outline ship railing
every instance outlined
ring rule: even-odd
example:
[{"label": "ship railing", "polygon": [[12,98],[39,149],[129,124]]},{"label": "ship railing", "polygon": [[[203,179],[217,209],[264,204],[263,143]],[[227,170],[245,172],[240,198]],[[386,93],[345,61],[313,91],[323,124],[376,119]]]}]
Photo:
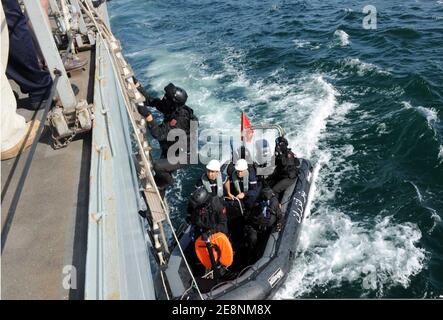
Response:
[{"label": "ship railing", "polygon": [[251,129],[254,130],[261,129],[265,130],[272,129],[277,130],[279,136],[282,137],[285,135],[285,131],[284,130],[281,126],[276,124],[271,124],[264,123],[260,124],[251,126],[250,130]]},{"label": "ship railing", "polygon": [[[64,66],[64,60],[69,53],[76,52],[78,48],[82,48],[89,47],[94,44],[93,30],[87,26],[79,9],[78,0],[49,0],[51,14],[55,19],[56,23],[55,34],[48,22],[48,14],[41,5],[40,1],[32,0],[22,0],[27,14],[32,25],[35,36],[52,78],[55,79],[55,70],[59,70],[61,74],[57,84],[56,90],[58,98],[54,106],[48,116],[49,123],[53,130],[54,148],[66,147],[76,134],[91,130],[93,117],[93,106],[83,99],[78,99],[74,93],[68,74]],[[64,35],[68,40],[68,48],[63,60],[57,46],[56,39],[60,39],[60,35]],[[88,37],[89,41],[88,45],[85,41],[81,40]]]},{"label": "ship railing", "polygon": [[125,60],[122,53],[122,48],[120,43],[111,32],[107,24],[98,13],[87,1],[79,1],[80,6],[93,22],[97,30],[97,38],[103,43],[112,59],[111,62],[119,81],[119,89],[125,101],[125,105],[130,124],[133,130],[133,138],[135,142],[137,151],[136,156],[139,177],[142,187],[142,191],[149,207],[149,219],[150,227],[148,233],[151,237],[153,247],[156,251],[156,258],[163,283],[165,294],[169,298],[164,276],[164,271],[167,266],[167,259],[166,257],[169,253],[168,243],[165,236],[163,223],[166,222],[169,226],[173,236],[178,245],[189,273],[202,300],[203,298],[181,246],[169,215],[169,209],[166,203],[161,196],[154,179],[154,173],[152,170],[152,162],[150,153],[151,149],[145,132],[146,122],[137,111],[137,105],[144,102],[145,98],[139,91],[134,80],[134,73],[131,67]]}]

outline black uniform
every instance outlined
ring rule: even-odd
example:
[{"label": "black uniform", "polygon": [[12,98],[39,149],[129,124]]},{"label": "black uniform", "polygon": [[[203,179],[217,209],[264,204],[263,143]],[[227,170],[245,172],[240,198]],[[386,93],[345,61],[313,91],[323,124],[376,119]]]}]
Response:
[{"label": "black uniform", "polygon": [[286,148],[288,144],[286,138],[278,138],[277,141],[275,155],[275,161],[276,167],[272,175],[268,177],[268,182],[275,194],[281,196],[281,193],[285,191],[289,186],[295,182],[298,174],[298,170],[300,167],[300,161],[291,150],[290,148]]},{"label": "black uniform", "polygon": [[209,196],[207,200],[202,204],[195,204],[191,199],[188,204],[188,219],[195,227],[195,232],[194,236],[196,238],[203,233],[209,232],[214,233],[219,232],[228,233],[226,211],[223,205],[222,201],[219,197]]},{"label": "black uniform", "polygon": [[253,262],[257,255],[258,251],[257,247],[265,245],[268,235],[276,226],[281,227],[282,220],[283,216],[280,207],[278,199],[271,189],[268,187],[263,189],[259,200],[251,210],[246,220],[247,221],[244,233],[246,240],[246,252],[247,258],[251,260],[248,262]]},{"label": "black uniform", "polygon": [[198,120],[193,114],[193,110],[186,106],[182,106],[171,113],[166,115],[163,122],[158,126],[154,121],[148,122],[148,126],[153,137],[159,141],[162,151],[161,158],[153,162],[155,173],[156,171],[156,181],[162,189],[169,185],[173,184],[172,172],[184,166],[184,164],[179,163],[173,164],[168,161],[167,154],[169,147],[177,141],[167,141],[168,132],[173,129],[181,129],[185,131],[187,135],[187,150],[182,150],[182,152],[186,152],[186,163],[189,163],[190,159],[190,120]]},{"label": "black uniform", "polygon": [[[253,205],[258,195],[259,189],[255,172],[252,166],[248,166],[248,190],[245,189],[246,184],[245,178],[238,178],[234,165],[231,171],[229,167],[227,171],[230,175],[230,187],[231,193],[235,196],[241,193],[245,193],[245,197],[241,200],[224,200],[228,215],[228,226],[233,244],[234,250],[240,252],[244,246],[243,241],[244,237],[245,219],[247,212]],[[238,183],[238,190],[234,179],[236,179]]]},{"label": "black uniform", "polygon": [[247,219],[248,223],[252,226],[258,231],[265,231],[269,228],[271,228],[280,223],[282,219],[282,214],[277,197],[273,196],[269,201],[264,199],[258,202],[251,210],[249,215]]},{"label": "black uniform", "polygon": [[167,141],[168,133],[174,129],[181,129],[186,133],[187,141],[186,150],[180,150],[186,153],[186,163],[189,163],[190,158],[191,138],[190,140],[191,121],[199,121],[191,108],[185,105],[187,98],[186,92],[182,89],[170,83],[164,88],[165,92],[165,96],[161,99],[155,98],[151,98],[143,88],[142,85],[139,89],[141,93],[146,97],[146,105],[139,107],[139,112],[145,117],[150,113],[145,106],[150,106],[154,107],[162,113],[164,117],[162,123],[158,124],[154,121],[148,122],[148,127],[153,137],[159,141],[162,151],[161,158],[153,162],[155,174],[155,180],[163,195],[165,188],[173,183],[172,172],[185,165],[181,163],[172,164],[167,160],[168,148],[178,141],[178,137],[173,141]]},{"label": "black uniform", "polygon": [[168,133],[173,129],[180,129],[186,132],[187,136],[187,145],[189,151],[190,141],[190,125],[191,121],[198,121],[198,119],[191,108],[185,105],[174,107],[173,103],[166,98],[160,99],[154,99],[150,101],[150,106],[154,106],[158,110],[164,115],[163,122],[159,125],[153,121],[149,122],[148,126],[153,137],[159,141],[162,151],[161,158],[166,158],[168,149],[172,145],[177,141],[167,141]]},{"label": "black uniform", "polygon": [[17,0],[2,0],[2,4],[9,32],[9,54],[8,63],[6,67],[6,72],[7,77],[14,80],[19,86],[22,92],[29,94],[30,104],[30,108],[37,109],[43,100],[48,98],[53,81],[50,74],[47,70],[43,70],[39,65],[37,54],[37,50],[34,45],[27,23],[27,19],[23,13]]}]

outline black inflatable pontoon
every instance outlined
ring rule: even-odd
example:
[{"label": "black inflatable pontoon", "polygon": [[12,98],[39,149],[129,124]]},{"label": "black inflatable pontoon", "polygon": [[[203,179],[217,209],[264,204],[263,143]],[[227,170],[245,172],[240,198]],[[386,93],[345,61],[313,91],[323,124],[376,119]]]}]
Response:
[{"label": "black inflatable pontoon", "polygon": [[[272,232],[263,247],[263,252],[255,263],[244,267],[233,279],[217,282],[200,278],[202,275],[195,271],[195,261],[190,257],[194,246],[190,236],[190,227],[180,236],[180,242],[200,289],[203,299],[214,299],[237,300],[243,299],[254,300],[261,300],[270,297],[284,281],[287,276],[296,252],[302,223],[305,215],[311,184],[313,168],[309,161],[301,159],[301,165],[297,181],[286,190],[283,200],[284,223],[281,232]],[[176,299],[201,299],[193,285],[191,277],[178,246],[174,246],[170,256],[167,269],[163,273],[170,297]],[[159,274],[157,280],[162,281]]]}]

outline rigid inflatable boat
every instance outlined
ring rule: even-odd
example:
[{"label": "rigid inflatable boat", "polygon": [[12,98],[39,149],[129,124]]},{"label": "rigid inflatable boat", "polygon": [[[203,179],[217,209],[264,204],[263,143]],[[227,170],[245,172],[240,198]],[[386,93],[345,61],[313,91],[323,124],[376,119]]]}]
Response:
[{"label": "rigid inflatable boat", "polygon": [[[297,180],[285,191],[282,201],[283,223],[282,229],[278,232],[274,231],[267,235],[259,249],[257,261],[250,265],[237,266],[237,272],[230,272],[227,278],[222,277],[218,280],[203,278],[205,272],[193,255],[194,245],[191,235],[191,226],[188,226],[179,239],[179,245],[175,245],[168,260],[168,266],[164,271],[160,271],[156,278],[157,285],[162,285],[166,287],[168,292],[168,298],[175,299],[213,299],[236,300],[240,299],[259,300],[271,297],[281,285],[286,277],[294,260],[303,221],[310,201],[309,197],[313,173],[313,167],[308,160],[300,159],[301,165],[299,169]],[[234,253],[234,260],[237,258]]]}]

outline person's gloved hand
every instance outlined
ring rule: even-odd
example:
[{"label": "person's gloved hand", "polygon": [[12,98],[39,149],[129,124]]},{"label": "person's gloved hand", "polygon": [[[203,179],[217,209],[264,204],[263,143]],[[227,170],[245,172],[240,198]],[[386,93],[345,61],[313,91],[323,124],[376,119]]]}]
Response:
[{"label": "person's gloved hand", "polygon": [[153,117],[147,106],[138,104],[138,112],[149,122],[151,122],[153,119]]},{"label": "person's gloved hand", "polygon": [[151,112],[150,112],[148,107],[142,104],[138,104],[138,106],[137,106],[139,114],[143,116],[145,118],[149,116],[150,114],[151,116]]},{"label": "person's gloved hand", "polygon": [[141,94],[145,97],[146,101],[145,105],[151,105],[152,101],[153,100],[145,89],[138,80],[134,76],[133,78],[134,82],[137,88]]}]

